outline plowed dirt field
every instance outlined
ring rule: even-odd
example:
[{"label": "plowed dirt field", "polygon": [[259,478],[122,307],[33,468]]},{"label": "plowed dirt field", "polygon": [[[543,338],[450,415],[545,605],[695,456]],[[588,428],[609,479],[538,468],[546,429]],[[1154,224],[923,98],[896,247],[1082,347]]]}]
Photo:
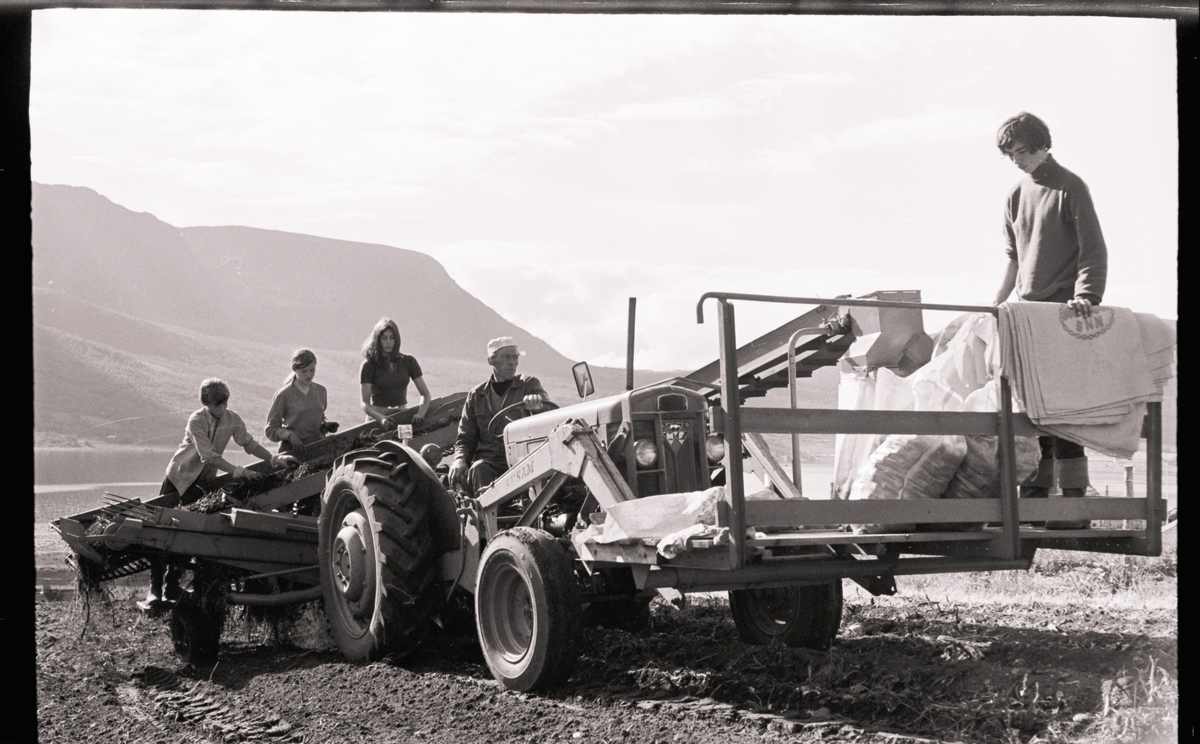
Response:
[{"label": "plowed dirt field", "polygon": [[469,627],[436,633],[403,665],[387,661],[366,665],[345,663],[331,643],[318,602],[274,625],[231,612],[215,666],[185,667],[174,654],[166,618],[145,618],[134,609],[133,587],[120,587],[107,598],[39,598],[36,609],[38,733],[41,742],[213,742],[264,741],[320,743],[423,742],[474,744],[497,742],[859,742],[1175,742],[1178,718],[1176,581],[1173,560],[1084,555],[1058,561],[1040,556],[1030,573],[974,574],[904,581],[895,597],[872,597],[848,580],[840,637],[829,652],[741,644],[722,594],[696,596],[681,610],[656,599],[649,628],[635,634],[601,627],[586,629],[579,665],[566,685],[547,694],[529,695],[503,690],[489,675]]}]

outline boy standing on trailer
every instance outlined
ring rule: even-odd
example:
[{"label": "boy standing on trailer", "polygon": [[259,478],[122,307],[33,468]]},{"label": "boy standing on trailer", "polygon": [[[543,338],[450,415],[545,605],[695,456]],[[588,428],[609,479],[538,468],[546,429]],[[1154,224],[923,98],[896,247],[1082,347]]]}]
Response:
[{"label": "boy standing on trailer", "polygon": [[[1107,250],[1088,187],[1078,176],[1058,164],[1050,152],[1051,138],[1048,126],[1039,118],[1024,111],[1004,122],[997,133],[996,146],[1027,176],[1009,191],[1004,210],[1004,232],[1008,262],[1002,283],[993,304],[1004,303],[1015,288],[1020,301],[1066,303],[1079,317],[1090,317],[1092,305],[1100,305],[1105,288],[1107,272]],[[1087,461],[1084,448],[1075,442],[1052,436],[1040,436],[1041,458],[1037,471],[1020,486],[1021,498],[1045,498],[1054,484],[1055,461],[1058,466],[1058,483],[1065,498],[1082,498],[1089,483]],[[1088,520],[1048,521],[1047,529],[1085,529],[1091,525]]]}]

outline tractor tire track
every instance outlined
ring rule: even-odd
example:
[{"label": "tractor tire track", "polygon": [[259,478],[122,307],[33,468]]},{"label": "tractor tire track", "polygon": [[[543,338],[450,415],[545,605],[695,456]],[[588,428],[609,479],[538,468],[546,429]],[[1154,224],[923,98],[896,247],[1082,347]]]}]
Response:
[{"label": "tractor tire track", "polygon": [[292,725],[277,714],[260,706],[242,705],[235,695],[204,681],[186,679],[160,667],[148,666],[133,675],[133,682],[120,690],[121,698],[133,702],[135,708],[150,711],[166,720],[195,727],[217,741],[230,742],[303,742],[303,737]]}]

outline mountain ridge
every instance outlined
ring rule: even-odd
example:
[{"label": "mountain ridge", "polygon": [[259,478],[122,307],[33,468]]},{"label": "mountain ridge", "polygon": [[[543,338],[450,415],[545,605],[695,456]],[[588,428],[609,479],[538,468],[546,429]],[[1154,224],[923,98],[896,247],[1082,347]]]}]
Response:
[{"label": "mountain ridge", "polygon": [[[33,184],[34,443],[70,442],[73,438],[169,446],[180,436],[188,414],[198,406],[197,387],[204,377],[221,376],[232,388],[231,407],[239,411],[258,439],[272,396],[289,371],[290,353],[299,346],[312,348],[319,358],[317,380],[330,391],[329,418],[347,424],[360,422],[358,372],[361,345],[380,316],[392,317],[400,324],[403,350],[418,358],[434,397],[467,390],[487,378],[486,342],[493,337],[514,336],[525,352],[519,371],[540,377],[555,400],[568,404],[575,399],[569,360],[541,339],[510,322],[461,288],[435,258],[407,249],[247,227],[175,227],[148,213],[131,210],[86,187]],[[598,394],[623,389],[624,369],[593,368]],[[642,385],[676,373],[637,370],[634,379]]]},{"label": "mountain ridge", "polygon": [[[560,406],[577,400],[569,370],[572,361],[463,290],[434,257],[403,248],[238,226],[176,228],[146,212],[134,212],[85,187],[35,184],[33,190],[34,445],[83,439],[169,446],[178,440],[188,414],[198,407],[197,387],[205,377],[220,376],[232,386],[232,404],[260,440],[271,398],[288,373],[291,351],[301,345],[315,350],[318,360],[317,380],[329,390],[329,418],[347,425],[361,421],[358,376],[361,344],[379,317],[387,315],[399,321],[404,351],[418,358],[434,397],[467,390],[488,377],[485,347],[488,338],[513,335],[525,351],[519,372],[538,376]],[[800,407],[836,408],[838,372],[829,367],[800,386]],[[597,396],[624,390],[625,370],[594,367]],[[643,385],[687,372],[635,370],[635,384]],[[1173,407],[1164,411],[1164,445],[1174,446],[1176,417]],[[785,392],[775,391],[765,405],[787,405]],[[1176,401],[1175,378],[1167,386],[1166,400]]]},{"label": "mountain ridge", "polygon": [[399,323],[406,353],[448,357],[480,355],[489,339],[506,334],[516,338],[532,362],[560,365],[568,361],[545,341],[510,322],[460,287],[433,257],[399,247],[324,238],[296,233],[237,226],[173,227],[149,213],[134,212],[85,187],[33,184],[33,287],[56,289],[106,308],[192,330],[263,342],[358,350],[379,317],[392,317]]}]

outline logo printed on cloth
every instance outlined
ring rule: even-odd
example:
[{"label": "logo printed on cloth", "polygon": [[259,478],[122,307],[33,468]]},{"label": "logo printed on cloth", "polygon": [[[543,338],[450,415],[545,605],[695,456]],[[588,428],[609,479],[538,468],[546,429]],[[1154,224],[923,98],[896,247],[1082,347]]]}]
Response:
[{"label": "logo printed on cloth", "polygon": [[1059,312],[1059,318],[1064,330],[1073,336],[1082,340],[1088,340],[1099,336],[1111,329],[1115,321],[1115,313],[1111,308],[1097,307],[1092,307],[1091,316],[1086,318],[1079,316],[1070,308],[1064,305]]},{"label": "logo printed on cloth", "polygon": [[664,423],[663,430],[663,437],[666,442],[674,451],[678,451],[687,439],[688,430],[684,425],[680,424]]}]

